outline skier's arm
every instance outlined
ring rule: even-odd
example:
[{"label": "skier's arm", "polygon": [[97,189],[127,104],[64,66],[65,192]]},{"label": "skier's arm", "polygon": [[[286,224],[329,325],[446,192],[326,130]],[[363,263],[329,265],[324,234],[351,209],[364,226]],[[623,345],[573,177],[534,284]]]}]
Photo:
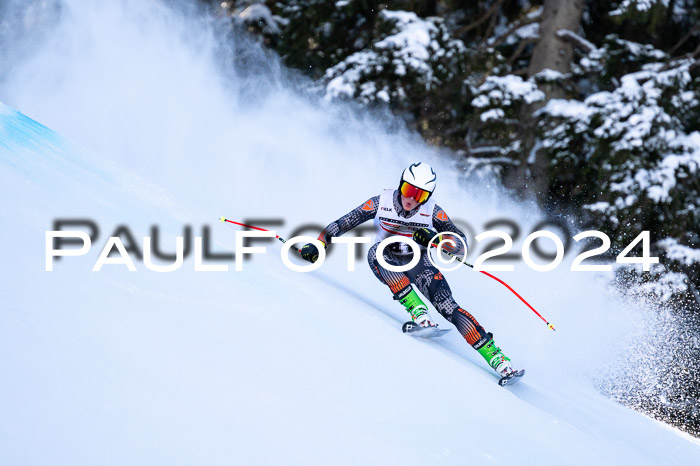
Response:
[{"label": "skier's arm", "polygon": [[[442,247],[448,252],[465,257],[468,252],[468,244],[467,239],[463,232],[452,222],[443,209],[436,204],[433,211],[433,224],[437,232],[450,232],[454,233],[454,238],[451,238],[456,242],[456,247],[446,244]],[[444,235],[448,240],[451,235]],[[462,239],[463,243],[459,241],[458,237]]]},{"label": "skier's arm", "polygon": [[[324,245],[327,248],[333,237],[341,236],[357,226],[375,217],[378,210],[379,196],[374,196],[364,203],[328,225],[321,233],[318,238]],[[304,259],[313,263],[318,259],[318,250],[314,244],[308,242],[301,250],[301,254]]]},{"label": "skier's arm", "polygon": [[365,202],[337,220],[329,224],[321,233],[318,238],[321,241],[327,246],[330,242],[331,238],[340,236],[344,234],[363,223],[374,218],[378,210],[379,200],[379,196],[374,196]]}]

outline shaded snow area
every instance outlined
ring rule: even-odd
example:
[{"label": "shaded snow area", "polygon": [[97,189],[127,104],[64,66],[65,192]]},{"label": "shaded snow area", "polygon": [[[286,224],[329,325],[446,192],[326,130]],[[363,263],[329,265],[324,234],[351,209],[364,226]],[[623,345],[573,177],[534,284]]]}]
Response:
[{"label": "shaded snow area", "polygon": [[[655,363],[670,354],[656,343],[666,334],[642,308],[621,303],[607,291],[608,276],[569,272],[573,253],[553,272],[536,272],[518,261],[513,272],[498,273],[557,327],[554,333],[499,283],[465,268],[445,274],[458,302],[494,333],[497,343],[527,375],[518,386],[499,388],[495,374],[455,331],[437,341],[420,341],[400,333],[406,314],[361,260],[355,272],[345,271],[346,254],[339,248],[317,272],[296,274],[282,265],[276,240],[236,272],[233,259],[205,265],[229,265],[227,272],[196,272],[192,253],[175,272],[155,273],[134,255],[135,273],[120,264],[105,264],[99,272],[91,271],[111,233],[126,227],[139,247],[157,225],[161,250],[171,254],[186,225],[200,238],[209,227],[211,252],[233,252],[235,227],[216,221],[221,215],[234,219],[283,218],[277,232],[287,238],[303,223],[325,225],[397,181],[402,168],[418,159],[432,163],[438,174],[437,202],[452,216],[480,226],[497,216],[515,218],[525,231],[542,218],[532,207],[510,203],[494,186],[463,184],[448,162],[442,162],[414,135],[387,131],[383,124],[334,104],[320,105],[295,94],[280,75],[244,77],[221,69],[216,25],[157,3],[129,1],[100,4],[65,2],[41,41],[31,34],[2,35],[2,42],[29,52],[2,71],[0,86],[0,207],[3,245],[0,256],[0,465],[231,465],[346,465],[581,464],[687,465],[700,463],[699,440],[606,399],[595,387],[644,366],[649,384],[661,383]],[[57,219],[92,219],[100,229],[87,254],[55,260],[52,273],[45,270],[45,234]],[[441,327],[451,325],[432,311]]]}]

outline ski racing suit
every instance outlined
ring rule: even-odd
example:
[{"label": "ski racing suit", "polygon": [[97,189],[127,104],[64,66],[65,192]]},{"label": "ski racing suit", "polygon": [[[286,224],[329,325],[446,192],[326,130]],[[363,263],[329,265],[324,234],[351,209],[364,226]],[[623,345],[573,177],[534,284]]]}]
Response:
[{"label": "ski racing suit", "polygon": [[[417,265],[405,272],[392,272],[381,266],[377,260],[376,252],[379,243],[385,238],[395,235],[411,237],[413,232],[420,228],[429,228],[441,232],[451,232],[458,236],[467,244],[466,236],[457,228],[444,211],[431,199],[409,211],[403,209],[398,190],[387,189],[328,225],[317,238],[328,245],[333,237],[341,236],[366,221],[374,220],[376,236],[375,242],[368,251],[368,263],[375,276],[394,292],[394,299],[399,299],[410,292],[413,283],[444,318],[453,324],[472,347],[479,348],[490,338],[484,329],[472,315],[457,304],[453,297],[449,286],[443,275],[429,260],[429,252],[425,247],[421,247],[421,258]],[[387,263],[398,266],[408,264],[414,256],[409,246],[402,243],[393,243],[384,249],[383,256]],[[458,240],[456,248],[443,247],[456,254],[467,254]]]}]

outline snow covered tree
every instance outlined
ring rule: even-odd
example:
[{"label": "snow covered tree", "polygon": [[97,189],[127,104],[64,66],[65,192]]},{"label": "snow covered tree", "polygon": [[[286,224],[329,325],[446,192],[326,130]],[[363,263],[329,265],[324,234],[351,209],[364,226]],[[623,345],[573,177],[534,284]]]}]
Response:
[{"label": "snow covered tree", "polygon": [[[664,253],[662,264],[654,271],[666,286],[647,285],[648,290],[659,294],[660,299],[669,300],[677,293],[698,296],[698,270],[700,255],[700,135],[697,128],[700,111],[700,78],[691,74],[692,60],[686,59],[670,64],[658,63],[646,65],[643,70],[623,76],[619,87],[612,92],[604,91],[593,94],[583,101],[553,99],[539,112],[542,150],[547,152],[550,163],[550,178],[556,182],[552,187],[557,196],[570,199],[589,212],[588,223],[606,232],[622,247],[643,231],[651,231],[658,253]],[[671,273],[658,274],[667,270]]]},{"label": "snow covered tree", "polygon": [[452,70],[459,69],[465,49],[461,41],[450,39],[443,20],[437,18],[423,19],[411,12],[402,11],[382,10],[376,18],[374,38],[378,39],[368,47],[353,53],[331,68],[327,69],[322,81],[325,85],[325,94],[327,98],[352,98],[366,104],[382,101],[395,108],[405,106],[409,98],[419,100],[434,88],[455,77]]}]

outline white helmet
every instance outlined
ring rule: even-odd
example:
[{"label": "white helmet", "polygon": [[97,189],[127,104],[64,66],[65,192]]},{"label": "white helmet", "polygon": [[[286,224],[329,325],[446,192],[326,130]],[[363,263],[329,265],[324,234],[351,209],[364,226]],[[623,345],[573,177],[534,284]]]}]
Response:
[{"label": "white helmet", "polygon": [[[406,168],[403,172],[399,188],[399,192],[406,197],[413,197],[419,202],[425,202],[433,192],[436,186],[436,174],[429,164],[422,162],[417,162]],[[412,187],[418,189],[410,189]]]}]

